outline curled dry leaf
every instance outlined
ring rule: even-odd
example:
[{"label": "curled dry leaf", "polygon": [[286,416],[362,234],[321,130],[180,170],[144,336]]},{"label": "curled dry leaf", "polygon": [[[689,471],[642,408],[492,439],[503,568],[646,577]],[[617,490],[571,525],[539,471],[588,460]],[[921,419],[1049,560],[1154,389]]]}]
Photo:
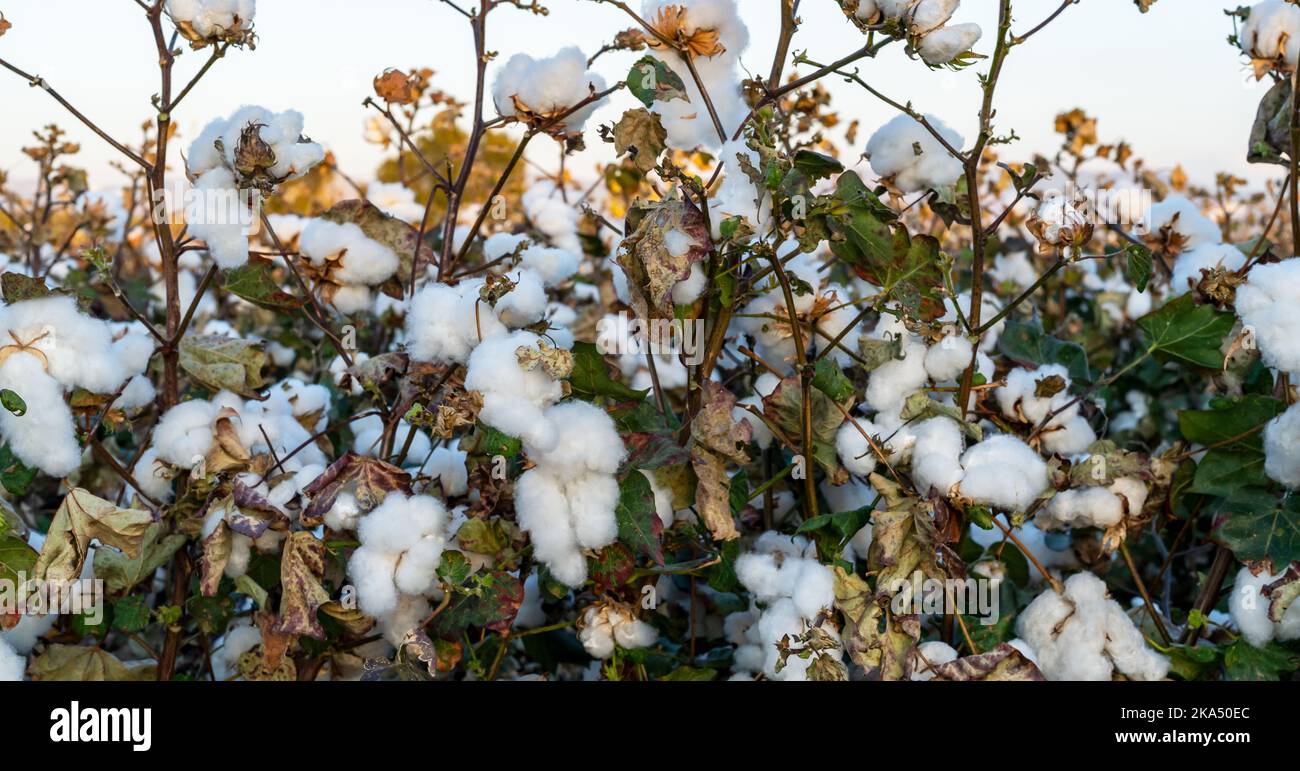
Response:
[{"label": "curled dry leaf", "polygon": [[141,542],[154,520],[153,515],[145,510],[121,508],[80,488],[73,488],[64,498],[50,525],[47,537],[33,568],[34,578],[51,582],[68,581],[80,577],[91,541],[97,540],[102,544],[116,548],[133,558],[139,555]]}]

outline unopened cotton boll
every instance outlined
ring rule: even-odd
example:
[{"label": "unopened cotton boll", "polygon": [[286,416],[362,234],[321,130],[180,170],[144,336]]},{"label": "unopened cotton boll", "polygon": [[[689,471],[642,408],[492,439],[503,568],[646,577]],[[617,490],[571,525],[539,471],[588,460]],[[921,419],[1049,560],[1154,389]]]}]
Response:
[{"label": "unopened cotton boll", "polygon": [[1300,488],[1300,404],[1294,404],[1266,425],[1263,434],[1265,457],[1265,472],[1273,480],[1291,489]]},{"label": "unopened cotton boll", "polygon": [[[593,92],[605,90],[604,77],[587,70],[587,58],[579,48],[570,46],[548,58],[536,59],[525,53],[517,53],[509,59],[497,75],[492,91],[493,101],[499,113],[504,116],[514,116],[527,120],[534,116],[544,120],[555,118],[590,97]],[[605,99],[602,98],[575,111],[559,123],[564,133],[581,133],[587,119]]]},{"label": "unopened cotton boll", "polygon": [[1173,294],[1183,294],[1196,286],[1202,280],[1202,271],[1217,269],[1236,271],[1244,265],[1246,257],[1238,248],[1230,244],[1204,244],[1183,252],[1176,258],[1170,283]]},{"label": "unopened cotton boll", "polygon": [[1270,619],[1270,608],[1272,597],[1266,597],[1261,593],[1264,588],[1282,578],[1285,570],[1277,574],[1271,574],[1266,570],[1261,570],[1257,576],[1247,567],[1243,567],[1236,576],[1229,603],[1232,621],[1251,646],[1261,649],[1274,640],[1288,641],[1300,638],[1300,603],[1292,603],[1277,623]]},{"label": "unopened cotton boll", "polygon": [[1017,618],[1017,632],[1036,654],[1041,671],[1048,680],[1109,680],[1115,669],[1134,680],[1161,680],[1168,674],[1170,660],[1147,647],[1140,631],[1117,603],[1108,597],[1105,584],[1095,575],[1086,572],[1073,575],[1065,582],[1063,596],[1050,588],[1038,596]]},{"label": "unopened cotton boll", "polygon": [[924,36],[920,44],[918,51],[924,61],[928,64],[936,66],[951,62],[963,53],[972,49],[982,36],[982,30],[977,23],[963,23],[940,28]]},{"label": "unopened cotton boll", "polygon": [[987,438],[967,450],[960,459],[965,472],[960,485],[960,492],[965,497],[1011,511],[1027,509],[1049,483],[1047,465],[1032,448],[1016,437],[1005,435],[1000,435]]},{"label": "unopened cotton boll", "polygon": [[1246,283],[1238,287],[1236,295],[1236,311],[1246,329],[1251,332],[1265,364],[1277,370],[1291,372],[1300,371],[1300,314],[1295,310],[1300,304],[1300,259],[1294,257],[1277,263],[1254,265],[1248,274]]},{"label": "unopened cotton boll", "polygon": [[[955,183],[962,172],[962,165],[927,128],[907,114],[900,114],[879,128],[868,141],[866,153],[874,172],[882,178],[892,178],[895,186],[905,193],[941,188]],[[961,149],[964,139],[935,116],[926,114],[925,119],[952,148]]]}]

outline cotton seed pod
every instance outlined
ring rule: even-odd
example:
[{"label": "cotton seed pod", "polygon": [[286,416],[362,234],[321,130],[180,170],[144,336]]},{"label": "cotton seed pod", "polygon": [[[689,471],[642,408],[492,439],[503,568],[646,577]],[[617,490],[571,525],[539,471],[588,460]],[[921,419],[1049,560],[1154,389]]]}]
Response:
[{"label": "cotton seed pod", "polygon": [[1090,240],[1095,230],[1087,212],[1076,202],[1059,195],[1052,195],[1045,199],[1027,222],[1027,226],[1038,241],[1038,252],[1049,253],[1069,247],[1079,249]]}]

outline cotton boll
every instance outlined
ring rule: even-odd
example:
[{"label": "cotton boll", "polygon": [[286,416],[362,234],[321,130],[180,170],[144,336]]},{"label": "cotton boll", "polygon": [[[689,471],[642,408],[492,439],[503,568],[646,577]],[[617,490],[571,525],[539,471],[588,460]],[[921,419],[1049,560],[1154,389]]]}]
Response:
[{"label": "cotton boll", "polygon": [[558,442],[549,449],[525,444],[525,450],[537,464],[559,478],[565,479],[583,477],[588,471],[611,476],[617,471],[627,453],[613,420],[606,411],[588,402],[577,400],[571,400],[549,408],[546,412],[546,419],[562,429]]},{"label": "cotton boll", "polygon": [[1262,63],[1271,62],[1281,59],[1290,67],[1294,68],[1300,59],[1300,8],[1281,0],[1266,0],[1250,8],[1249,15],[1241,29],[1239,40],[1242,51],[1253,59]]},{"label": "cotton boll", "polygon": [[1027,509],[1037,496],[1048,487],[1049,482],[1047,465],[1027,444],[1013,436],[999,435],[988,438],[966,450],[961,459],[965,474],[960,485],[960,493],[970,499],[1013,511]]},{"label": "cotton boll", "polygon": [[998,284],[1009,284],[1019,289],[1025,289],[1032,285],[1038,278],[1038,271],[1028,256],[1027,252],[1021,251],[1007,254],[999,254],[994,259],[994,266],[989,272],[990,277]]},{"label": "cotton boll", "polygon": [[463,495],[468,492],[468,471],[466,465],[467,452],[458,449],[446,447],[439,447],[433,450],[428,460],[419,472],[438,480],[445,495],[452,497]]},{"label": "cotton boll", "polygon": [[912,454],[912,477],[918,490],[924,495],[932,488],[945,497],[950,490],[963,479],[964,470],[959,460],[964,445],[960,427],[953,419],[945,417],[935,417],[922,422],[915,429],[916,438]]},{"label": "cotton boll", "polygon": [[1149,215],[1150,232],[1160,232],[1182,250],[1194,249],[1202,245],[1219,243],[1221,239],[1221,231],[1215,223],[1204,215],[1196,205],[1184,196],[1175,194],[1167,197],[1151,207]]},{"label": "cotton boll", "polygon": [[[1005,385],[994,390],[994,394],[1000,410],[1007,418],[1038,426],[1049,414],[1057,413],[1047,425],[1044,430],[1059,429],[1078,415],[1078,405],[1069,393],[1070,380],[1068,370],[1060,364],[1050,364],[1031,370],[1016,368],[1008,373]],[[1039,386],[1053,378],[1059,378],[1065,386],[1049,396],[1038,396]]]},{"label": "cotton boll", "polygon": [[431,608],[428,602],[423,596],[413,595],[400,595],[394,610],[377,617],[379,630],[389,644],[395,647],[402,644],[410,632],[416,629],[430,614]]},{"label": "cotton boll", "polygon": [[1236,310],[1245,328],[1251,332],[1265,364],[1275,369],[1290,372],[1300,371],[1300,314],[1295,310],[1300,301],[1300,259],[1290,258],[1277,263],[1254,265],[1248,274],[1248,281],[1237,289]]},{"label": "cotton boll", "polygon": [[1092,573],[1077,573],[1065,581],[1063,596],[1048,588],[1017,617],[1017,633],[1036,652],[1040,669],[1049,680],[1109,680],[1115,668],[1133,680],[1162,680],[1168,672],[1169,660],[1146,647],[1140,632],[1115,601],[1107,598],[1105,584]]},{"label": "cotton boll", "polygon": [[753,395],[738,400],[732,411],[732,418],[734,422],[745,422],[750,426],[752,439],[760,449],[765,450],[769,447],[774,436],[771,430],[763,420],[745,408],[746,404],[753,407],[761,412],[763,407],[761,396]]},{"label": "cotton boll", "polygon": [[1066,456],[1083,452],[1096,441],[1097,437],[1087,419],[1080,415],[1076,415],[1063,423],[1054,420],[1051,428],[1044,430],[1041,435],[1043,448],[1051,453]]},{"label": "cotton boll", "polygon": [[[872,135],[866,147],[866,154],[875,173],[882,178],[892,178],[895,186],[906,193],[944,187],[955,183],[962,172],[962,164],[923,126],[907,114],[900,114],[881,127]],[[954,148],[960,149],[964,141],[961,135],[949,128],[935,116],[926,114],[927,121]]]},{"label": "cotton boll", "polygon": [[416,223],[423,219],[425,207],[416,202],[415,193],[400,182],[389,183],[373,182],[366,187],[366,198],[373,204],[387,214],[410,223]]},{"label": "cotton boll", "polygon": [[945,25],[959,6],[961,0],[920,0],[913,5],[908,17],[909,31],[915,35],[927,35]]},{"label": "cotton boll", "polygon": [[0,682],[18,682],[23,680],[26,668],[26,657],[18,653],[0,636]]},{"label": "cotton boll", "polygon": [[641,469],[642,474],[650,484],[655,503],[657,513],[665,530],[671,527],[674,523],[674,512],[672,491],[660,484],[653,470]]},{"label": "cotton boll", "polygon": [[1201,280],[1203,270],[1220,269],[1231,271],[1236,271],[1244,265],[1246,257],[1238,248],[1230,244],[1211,244],[1207,243],[1185,251],[1178,256],[1175,262],[1171,279],[1171,290],[1176,295],[1185,293],[1196,286]]},{"label": "cotton boll", "polygon": [[325,273],[334,282],[344,285],[378,285],[393,276],[400,264],[400,258],[389,247],[367,236],[361,228],[353,223],[338,223],[318,217],[310,221],[300,236],[299,250],[315,268]]},{"label": "cotton boll", "polygon": [[153,443],[158,459],[189,470],[209,452],[214,439],[212,425],[217,416],[218,409],[213,403],[200,400],[179,403],[165,413],[153,431]]},{"label": "cotton boll", "polygon": [[520,269],[506,273],[506,278],[514,283],[514,287],[496,302],[494,310],[499,319],[508,326],[518,328],[532,325],[542,320],[545,315],[547,307],[547,297],[541,277],[532,269]]},{"label": "cotton boll", "polygon": [[865,400],[868,406],[879,411],[886,411],[899,408],[910,395],[924,386],[929,376],[925,366],[927,350],[923,343],[912,340],[905,344],[900,354],[901,358],[896,358],[886,362],[871,372],[865,394]]},{"label": "cotton boll", "polygon": [[357,587],[358,603],[362,610],[373,616],[381,616],[397,609],[400,595],[423,595],[433,588],[444,545],[449,516],[441,501],[428,495],[407,496],[399,492],[391,492],[381,504],[360,520],[356,533],[361,545],[348,561],[348,574]]},{"label": "cotton boll", "polygon": [[[266,175],[275,179],[298,179],[324,160],[325,152],[321,145],[303,140],[303,115],[291,109],[277,114],[258,106],[243,106],[226,118],[214,120],[205,127],[186,154],[187,168],[192,177],[215,168],[235,169],[237,153],[243,132],[251,126],[258,126],[258,137],[269,146],[275,159],[274,164],[264,170]],[[215,143],[220,138],[225,156],[215,150]]]},{"label": "cotton boll", "polygon": [[[960,321],[956,310],[960,307],[962,318],[971,319],[970,292],[963,292],[958,295],[955,302],[950,298],[944,299],[945,313],[941,318],[942,322],[955,324]],[[978,348],[980,352],[987,353],[995,349],[1001,333],[1006,325],[1005,317],[993,325],[981,335]],[[996,316],[1003,308],[996,298],[986,292],[981,298],[981,325]]]},{"label": "cotton boll", "polygon": [[1105,487],[1082,487],[1061,492],[1053,497],[1046,507],[1040,510],[1037,520],[1042,527],[1049,529],[1064,527],[1091,527],[1106,528],[1119,523],[1123,519],[1124,509],[1121,499]]},{"label": "cotton boll", "polygon": [[156,447],[150,447],[141,454],[132,471],[132,476],[140,486],[144,493],[160,503],[169,503],[173,496],[173,492],[170,471],[158,458]]},{"label": "cotton boll", "polygon": [[545,286],[552,287],[559,285],[576,274],[580,266],[580,256],[566,249],[548,247],[530,246],[520,254],[520,266],[534,271],[540,278]]},{"label": "cotton boll", "polygon": [[[218,681],[227,681],[239,676],[239,659],[246,653],[261,645],[261,634],[258,628],[244,621],[242,624],[229,627],[223,636],[220,644],[212,654],[213,676]],[[231,624],[241,623],[237,621]]]},{"label": "cotton boll", "polygon": [[931,681],[935,675],[934,667],[954,661],[959,657],[958,652],[948,644],[940,641],[931,641],[920,644],[917,648],[918,655],[910,680],[915,681]]},{"label": "cotton boll", "polygon": [[744,172],[745,162],[757,168],[762,164],[756,152],[748,147],[744,140],[733,140],[724,144],[718,154],[718,162],[723,165],[724,171],[723,181],[709,201],[710,217],[713,239],[721,238],[721,222],[733,217],[739,217],[746,221],[755,232],[762,232],[770,218],[772,201],[770,192],[755,184]]},{"label": "cotton boll", "polygon": [[963,53],[972,49],[982,36],[982,30],[977,23],[962,23],[941,28],[926,35],[922,40],[918,50],[923,60],[928,64],[937,66],[949,63]]},{"label": "cotton boll", "polygon": [[618,526],[615,512],[619,497],[619,487],[616,477],[598,473],[589,473],[564,483],[564,491],[576,541],[579,546],[591,549],[600,549],[614,542],[618,535]]},{"label": "cotton boll", "polygon": [[525,629],[537,627],[544,625],[548,619],[542,606],[542,597],[537,573],[533,572],[528,575],[523,584],[524,590],[524,598],[513,622],[512,627],[518,629]]},{"label": "cotton boll", "polygon": [[525,234],[516,234],[502,232],[491,235],[483,241],[484,258],[488,261],[495,261],[515,252],[520,246],[530,241],[529,237]]},{"label": "cotton boll", "polygon": [[255,0],[166,0],[166,13],[179,25],[187,25],[190,31],[186,36],[195,35],[202,41],[228,40],[237,43],[245,42],[251,35],[255,10]]},{"label": "cotton boll", "polygon": [[1265,456],[1265,472],[1273,480],[1291,489],[1300,488],[1300,405],[1292,405],[1280,415],[1269,422],[1264,429],[1263,436]]},{"label": "cotton boll", "polygon": [[0,408],[0,429],[11,451],[26,464],[55,477],[66,477],[81,466],[82,449],[77,441],[72,412],[64,400],[62,386],[42,368],[39,360],[28,354],[12,355],[0,365],[0,386],[17,392],[26,401],[27,411],[21,416]]},{"label": "cotton boll", "polygon": [[672,301],[677,305],[689,305],[695,302],[704,291],[707,281],[703,268],[697,262],[692,264],[687,279],[677,282],[671,290]]},{"label": "cotton boll", "polygon": [[[0,333],[9,345],[17,347],[7,359],[27,359],[37,362],[42,370],[59,383],[62,389],[80,387],[97,394],[113,394],[134,371],[128,371],[115,353],[112,328],[106,323],[81,313],[73,296],[57,294],[0,307]],[[8,385],[13,390],[22,393],[22,386]]]},{"label": "cotton boll", "polygon": [[970,363],[974,352],[972,343],[961,335],[954,333],[945,337],[927,350],[924,361],[926,372],[933,381],[940,382],[953,380],[961,374]]},{"label": "cotton boll", "polygon": [[1286,641],[1300,637],[1300,604],[1293,603],[1287,610],[1280,622],[1274,623],[1269,616],[1270,598],[1262,595],[1262,588],[1282,578],[1282,574],[1271,574],[1265,570],[1256,575],[1248,567],[1243,567],[1236,576],[1229,603],[1232,621],[1249,644],[1257,648],[1263,648],[1275,639]]},{"label": "cotton boll", "polygon": [[345,490],[338,493],[332,506],[324,516],[324,521],[327,527],[337,532],[354,531],[363,513],[354,493]]},{"label": "cotton boll", "polygon": [[479,415],[481,420],[512,436],[518,436],[537,452],[544,453],[554,448],[559,439],[558,427],[544,415],[544,409],[559,401],[563,394],[562,383],[551,378],[541,367],[526,371],[518,362],[517,349],[522,348],[537,348],[539,338],[531,333],[522,331],[485,341],[476,348],[469,358],[465,388],[483,393],[484,401]]},{"label": "cotton boll", "polygon": [[204,171],[192,184],[193,197],[185,210],[185,219],[188,230],[194,237],[203,241],[217,266],[223,269],[232,269],[247,263],[249,231],[246,198],[238,189],[234,175],[223,166]]},{"label": "cotton boll", "polygon": [[481,281],[464,281],[454,287],[439,283],[426,286],[414,295],[405,323],[406,347],[413,360],[437,363],[465,363],[471,352],[481,341],[506,333],[507,329],[497,318],[490,307],[479,298],[479,290],[483,285]]},{"label": "cotton boll", "polygon": [[878,459],[875,451],[863,433],[864,431],[869,435],[876,433],[876,428],[871,422],[864,419],[856,419],[857,426],[847,420],[836,432],[836,450],[841,463],[851,474],[862,476],[870,475],[876,468]]},{"label": "cotton boll", "polygon": [[521,475],[515,486],[516,515],[520,527],[529,534],[535,557],[546,565],[554,576],[565,585],[576,588],[585,583],[587,575],[586,561],[578,546],[570,519],[568,501],[561,483],[544,472],[534,469]]},{"label": "cotton boll", "polygon": [[[566,47],[550,58],[536,59],[525,53],[514,54],[498,73],[492,89],[493,102],[502,116],[516,116],[524,120],[531,114],[539,116],[557,116],[587,99],[593,92],[605,90],[605,80],[599,75],[587,70],[587,58],[578,47]],[[581,133],[587,119],[605,100],[602,98],[565,118],[561,125],[567,133]]]}]

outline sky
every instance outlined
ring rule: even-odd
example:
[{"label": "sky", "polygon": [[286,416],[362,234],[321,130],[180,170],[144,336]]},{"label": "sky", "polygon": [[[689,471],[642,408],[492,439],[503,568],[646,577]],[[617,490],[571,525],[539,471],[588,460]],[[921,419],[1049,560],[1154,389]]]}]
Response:
[{"label": "sky", "polygon": [[[1245,61],[1225,40],[1233,28],[1220,0],[1160,0],[1144,15],[1127,0],[1083,0],[1009,56],[998,90],[996,126],[1001,133],[1013,127],[1022,140],[1002,152],[1014,161],[1056,149],[1053,119],[1058,112],[1078,106],[1098,117],[1101,142],[1125,140],[1155,169],[1181,164],[1195,183],[1210,184],[1218,171],[1230,171],[1257,185],[1278,173],[1244,162],[1247,138],[1257,104],[1267,87],[1250,79]],[[244,103],[303,112],[308,136],[332,149],[344,170],[362,181],[371,178],[383,152],[362,138],[373,77],[386,68],[431,67],[437,87],[469,100],[473,93],[473,46],[466,19],[439,0],[258,0],[256,20],[257,50],[232,50],[198,85],[174,115],[183,148],[213,118],[225,116]],[[42,77],[115,138],[136,140],[143,122],[152,118],[151,96],[158,91],[156,54],[147,20],[133,0],[0,0],[0,10],[14,26],[0,41],[0,58]],[[542,57],[570,44],[590,53],[632,22],[616,7],[585,0],[548,0],[549,16],[541,17],[506,7],[489,15],[488,48],[499,52],[494,67],[518,51]],[[0,69],[0,165],[17,183],[30,179],[32,166],[20,152],[35,130],[55,120],[84,148],[76,162],[91,171],[92,188],[113,187],[122,179],[109,165],[116,153],[68,115],[44,93]],[[969,138],[974,134],[979,104],[978,65],[961,72],[933,71],[905,56],[897,44],[859,66],[862,77],[889,96],[936,115]],[[862,34],[846,20],[834,0],[802,0],[802,26],[791,47],[820,62],[837,59],[861,46]],[[737,0],[752,40],[741,61],[750,72],[767,74],[778,30],[777,0]],[[860,143],[895,112],[856,85],[828,80],[840,118],[861,120]],[[977,21],[986,32],[975,51],[991,53],[997,13],[996,0],[966,0],[953,21]],[[1057,7],[1057,0],[1016,0],[1014,31],[1025,32]],[[611,82],[623,79],[638,54],[621,52],[602,56],[594,67]],[[624,91],[587,124],[616,121],[621,112],[640,103]],[[187,51],[177,60],[177,83],[184,83],[206,60],[206,52]],[[553,164],[555,150],[548,148],[539,163]]]}]

